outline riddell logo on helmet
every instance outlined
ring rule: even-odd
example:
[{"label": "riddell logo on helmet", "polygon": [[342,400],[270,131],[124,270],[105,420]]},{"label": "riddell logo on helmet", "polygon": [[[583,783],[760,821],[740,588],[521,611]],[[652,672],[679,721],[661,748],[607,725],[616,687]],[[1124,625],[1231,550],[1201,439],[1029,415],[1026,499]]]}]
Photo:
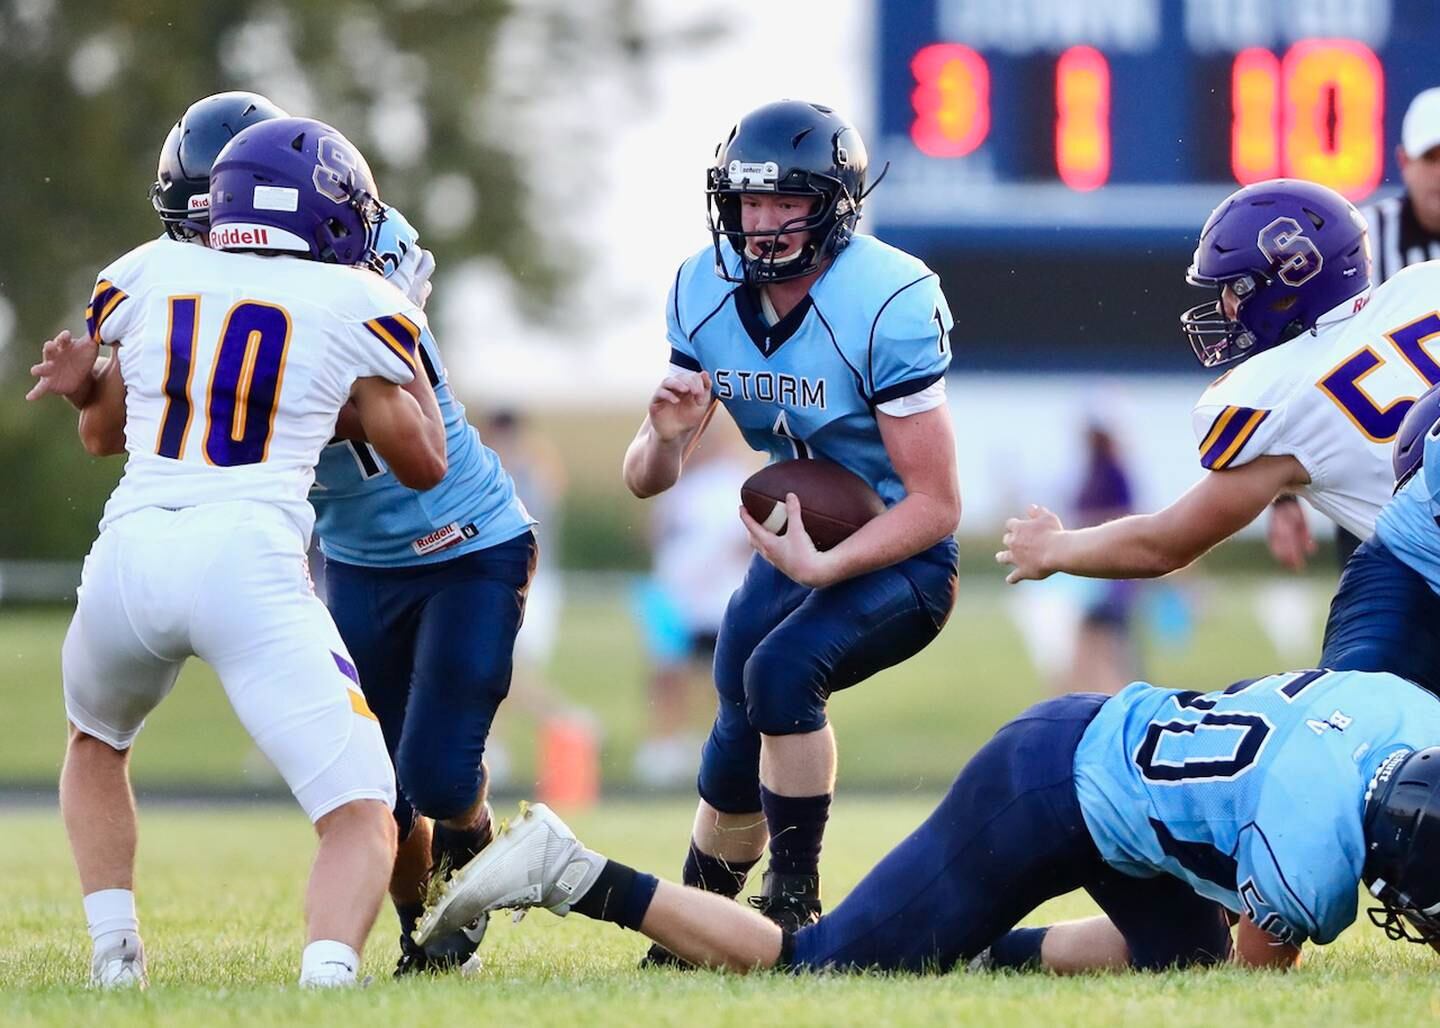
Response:
[{"label": "riddell logo on helmet", "polygon": [[208,193],[201,193],[190,196],[188,202],[188,209],[192,211],[199,210],[208,210],[210,205]]},{"label": "riddell logo on helmet", "polygon": [[268,229],[262,227],[224,227],[210,231],[209,238],[211,248],[224,248],[240,246],[248,246],[265,247],[269,245]]}]

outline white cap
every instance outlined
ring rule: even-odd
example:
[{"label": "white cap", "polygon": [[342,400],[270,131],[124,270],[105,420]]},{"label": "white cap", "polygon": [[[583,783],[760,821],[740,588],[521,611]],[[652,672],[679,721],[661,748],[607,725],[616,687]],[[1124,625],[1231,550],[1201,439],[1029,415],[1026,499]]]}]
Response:
[{"label": "white cap", "polygon": [[1440,143],[1440,86],[1421,91],[1411,102],[1402,122],[1402,146],[1406,155],[1412,159],[1418,158]]}]

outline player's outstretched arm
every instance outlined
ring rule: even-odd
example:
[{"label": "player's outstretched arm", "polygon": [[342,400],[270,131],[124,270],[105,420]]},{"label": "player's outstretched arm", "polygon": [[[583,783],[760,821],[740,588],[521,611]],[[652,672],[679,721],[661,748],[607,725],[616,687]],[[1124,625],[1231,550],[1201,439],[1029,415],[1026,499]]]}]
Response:
[{"label": "player's outstretched arm", "polygon": [[80,410],[78,429],[81,440],[87,452],[98,457],[125,453],[125,389],[119,361],[111,358],[101,369]]},{"label": "player's outstretched arm", "polygon": [[1045,508],[1032,505],[1025,517],[1008,520],[1002,550],[996,554],[997,563],[1013,566],[1006,579],[1010,583],[1047,577],[1056,571],[1094,578],[1156,578],[1184,567],[1255,519],[1280,492],[1292,490],[1310,481],[1301,463],[1291,455],[1266,455],[1239,467],[1211,472],[1167,508],[1152,514],[1128,516],[1096,527],[1072,531],[1064,530],[1059,518]]},{"label": "player's outstretched arm", "polygon": [[400,482],[410,488],[420,490],[432,488],[443,479],[448,467],[444,423],[428,381],[423,374],[415,376],[413,391],[378,377],[357,378],[351,394],[366,438],[377,450]]},{"label": "player's outstretched arm", "polygon": [[1247,916],[1241,916],[1235,931],[1235,947],[1232,954],[1233,962],[1242,967],[1275,970],[1290,970],[1299,965],[1301,954],[1301,946],[1282,941],[1262,930]]},{"label": "player's outstretched arm", "polygon": [[677,369],[668,374],[652,394],[645,419],[625,455],[622,475],[628,489],[638,498],[647,498],[668,490],[678,479],[692,439],[702,430],[711,402],[711,382],[708,372],[693,372]]}]

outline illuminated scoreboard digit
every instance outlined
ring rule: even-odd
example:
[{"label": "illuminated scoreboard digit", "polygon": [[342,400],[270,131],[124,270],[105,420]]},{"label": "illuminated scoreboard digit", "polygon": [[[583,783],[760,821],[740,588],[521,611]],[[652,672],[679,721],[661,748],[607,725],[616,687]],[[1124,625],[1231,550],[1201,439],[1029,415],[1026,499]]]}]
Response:
[{"label": "illuminated scoreboard digit", "polygon": [[1392,157],[1404,108],[1414,93],[1440,83],[1440,15],[1433,0],[1104,0],[877,0],[877,118],[882,139],[872,150],[892,162],[892,178],[876,196],[876,217],[882,226],[926,235],[959,227],[1036,234],[1071,227],[1172,236],[1177,228],[1191,233],[1213,204],[1236,186],[1282,175],[1324,182],[1359,203],[1397,174]]}]

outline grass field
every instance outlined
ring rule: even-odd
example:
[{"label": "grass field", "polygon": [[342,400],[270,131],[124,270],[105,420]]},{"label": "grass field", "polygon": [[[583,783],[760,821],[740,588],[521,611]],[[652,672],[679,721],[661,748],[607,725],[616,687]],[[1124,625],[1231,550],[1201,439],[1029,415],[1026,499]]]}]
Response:
[{"label": "grass field", "polygon": [[[313,844],[302,815],[286,804],[222,807],[143,803],[139,895],[154,984],[149,994],[96,996],[84,989],[89,949],[75,879],[58,818],[51,808],[0,809],[0,1022],[7,1025],[390,1024],[745,1025],[998,1023],[1060,1025],[1165,1024],[1407,1023],[1440,1015],[1431,954],[1387,942],[1370,926],[1354,928],[1334,946],[1310,952],[1300,972],[1286,976],[1252,976],[1236,971],[1062,980],[1044,976],[741,978],[716,974],[640,973],[633,969],[645,943],[609,926],[537,913],[521,925],[497,921],[486,944],[488,966],[478,978],[393,982],[388,974],[397,953],[393,915],[385,912],[365,957],[372,988],[344,995],[303,995],[293,986],[301,943],[301,891]],[[919,657],[840,698],[831,706],[841,745],[841,790],[823,858],[828,900],[832,904],[921,817],[964,760],[1004,719],[1045,692],[1006,609],[1010,593],[963,579],[960,603],[946,633]],[[644,722],[644,671],[641,650],[623,602],[576,590],[549,677],[559,692],[595,711],[603,727],[606,781],[623,783]],[[6,698],[6,745],[0,748],[0,782],[52,788],[63,742],[57,659],[67,611],[6,609],[0,616],[0,691]],[[135,777],[149,786],[240,789],[272,787],[208,671],[193,664],[141,738]],[[1196,613],[1192,634],[1167,641],[1147,630],[1142,647],[1148,677],[1173,686],[1208,688],[1286,664],[1257,625],[1255,612],[1266,600],[1255,581],[1186,583]],[[692,803],[671,799],[609,801],[572,819],[586,841],[640,867],[673,874],[683,854]],[[525,718],[510,717],[500,728],[510,738],[526,781],[529,755]],[[1037,921],[1090,913],[1087,899],[1072,896],[1037,913]],[[859,785],[889,789],[891,798],[863,795]]]},{"label": "grass field", "polygon": [[[351,994],[303,994],[294,985],[302,939],[299,897],[312,843],[302,816],[286,807],[250,807],[216,812],[169,807],[142,813],[139,898],[152,978],[149,994],[98,995],[86,991],[88,940],[61,828],[52,812],[0,812],[0,993],[0,1022],[9,1025],[397,1025],[723,1025],[1028,1024],[1058,1025],[1413,1024],[1439,1016],[1433,953],[1386,941],[1373,927],[1354,928],[1333,946],[1309,951],[1301,970],[1286,977],[1223,971],[1061,979],[1045,976],[951,974],[943,977],[828,976],[799,980],[771,974],[752,977],[634,970],[646,943],[609,925],[535,912],[519,926],[498,918],[485,944],[486,967],[477,977],[394,981],[388,975],[397,952],[393,916],[386,910],[366,952],[365,971],[376,978],[369,989]],[[827,840],[824,863],[831,902],[925,814],[930,796],[898,800],[856,799],[840,804]],[[689,804],[611,803],[571,820],[588,843],[644,867],[665,871],[677,865],[688,824]],[[1082,915],[1092,908],[1081,898],[1052,903],[1036,920]]]},{"label": "grass field", "polygon": [[[954,614],[942,635],[918,656],[837,697],[830,707],[841,746],[841,782],[893,790],[943,789],[961,763],[1005,720],[1046,692],[1022,644],[1008,606],[1018,593],[988,581],[984,569],[966,568]],[[607,784],[628,785],[634,748],[646,728],[645,658],[622,585],[601,592],[572,589],[549,675],[554,690],[595,712],[602,731],[602,773]],[[1195,579],[1175,587],[1190,597],[1195,626],[1187,638],[1166,641],[1154,631],[1142,632],[1142,670],[1151,681],[1170,686],[1206,690],[1315,659],[1327,582],[1319,575],[1310,584],[1314,639],[1292,654],[1280,656],[1255,621],[1255,607],[1263,599],[1257,579]],[[134,775],[140,785],[255,791],[281,788],[272,771],[255,753],[208,668],[192,660],[169,698],[148,722],[135,750]],[[51,789],[63,751],[64,717],[59,685],[59,652],[69,614],[63,609],[0,608],[0,696],[5,697],[5,745],[0,746],[0,783]],[[495,730],[513,756],[512,791],[524,791],[533,778],[533,720],[512,702],[501,710]],[[701,694],[696,703],[697,731],[705,729],[713,701]]]}]

